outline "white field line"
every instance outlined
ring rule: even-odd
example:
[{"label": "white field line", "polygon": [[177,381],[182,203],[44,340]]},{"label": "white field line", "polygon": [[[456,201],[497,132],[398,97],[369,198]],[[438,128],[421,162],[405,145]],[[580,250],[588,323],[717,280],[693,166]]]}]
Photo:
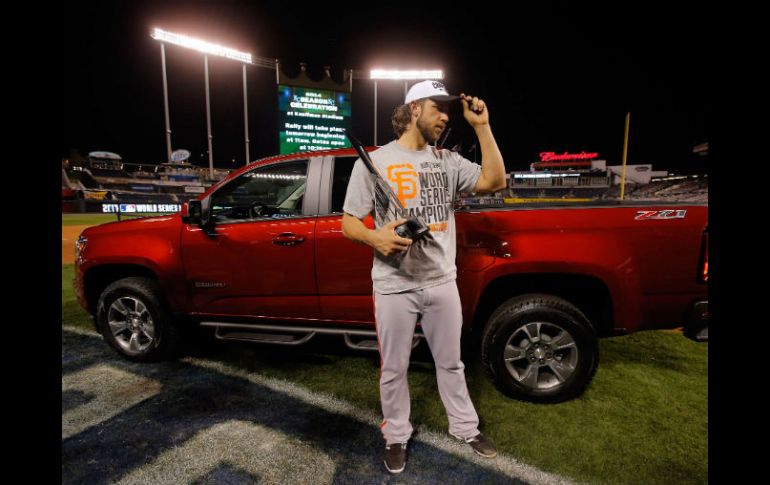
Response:
[{"label": "white field line", "polygon": [[[245,371],[232,366],[209,360],[188,357],[179,360],[191,365],[220,373],[228,376],[242,379],[257,384],[333,413],[345,416],[367,425],[378,427],[381,420],[380,415],[328,394],[314,391],[291,382],[261,375],[255,372]],[[475,454],[468,445],[459,442],[447,434],[434,432],[418,426],[418,432],[414,439],[474,463],[480,466],[535,485],[579,485],[579,482],[540,470],[533,466],[522,463],[507,454],[498,452],[498,456],[493,459],[486,459]],[[78,334],[102,338],[96,332],[63,325],[63,330]]]}]

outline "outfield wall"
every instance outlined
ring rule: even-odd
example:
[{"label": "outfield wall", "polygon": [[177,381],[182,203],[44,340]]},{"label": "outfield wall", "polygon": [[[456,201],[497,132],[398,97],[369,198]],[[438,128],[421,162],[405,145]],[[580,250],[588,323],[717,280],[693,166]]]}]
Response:
[{"label": "outfield wall", "polygon": [[172,213],[181,211],[182,204],[176,198],[159,196],[154,197],[142,195],[133,196],[129,195],[116,200],[103,199],[103,200],[83,198],[84,199],[62,200],[62,213]]}]

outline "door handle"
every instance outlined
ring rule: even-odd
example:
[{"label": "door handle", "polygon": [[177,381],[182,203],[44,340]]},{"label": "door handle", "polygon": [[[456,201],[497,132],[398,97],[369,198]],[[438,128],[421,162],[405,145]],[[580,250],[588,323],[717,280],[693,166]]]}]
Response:
[{"label": "door handle", "polygon": [[290,246],[299,244],[305,241],[304,236],[297,235],[293,233],[289,232],[284,232],[286,233],[281,233],[273,237],[272,240],[273,244],[279,245]]}]

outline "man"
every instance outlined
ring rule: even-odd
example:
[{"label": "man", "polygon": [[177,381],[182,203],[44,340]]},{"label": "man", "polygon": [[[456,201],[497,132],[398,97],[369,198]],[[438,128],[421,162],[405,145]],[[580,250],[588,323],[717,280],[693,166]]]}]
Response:
[{"label": "man", "polygon": [[[380,174],[389,182],[405,210],[397,216],[382,209],[383,199],[375,196],[376,181],[359,158],[354,166],[344,202],[342,228],[346,238],[374,247],[373,283],[376,327],[381,357],[380,392],[383,417],[381,428],[386,443],[384,462],[390,473],[402,472],[406,462],[406,445],[413,432],[409,419],[410,407],[407,372],[415,326],[419,321],[434,359],[440,395],[448,416],[450,434],[470,444],[478,454],[490,458],[496,456],[496,449],[478,430],[479,419],[468,393],[460,351],[462,318],[455,266],[456,244],[453,199],[458,192],[493,192],[505,188],[505,172],[503,160],[489,125],[489,113],[484,101],[468,95],[450,96],[441,82],[428,80],[416,84],[408,91],[403,105],[395,108],[392,120],[397,139],[371,153],[371,157]],[[464,117],[475,130],[482,153],[482,166],[471,162],[454,152],[436,149],[433,145],[445,130],[449,119],[449,101],[461,99]],[[414,241],[399,236],[394,229],[407,220],[402,217],[419,217],[430,229],[429,235]],[[375,218],[375,230],[369,230],[362,220],[373,211]]]}]

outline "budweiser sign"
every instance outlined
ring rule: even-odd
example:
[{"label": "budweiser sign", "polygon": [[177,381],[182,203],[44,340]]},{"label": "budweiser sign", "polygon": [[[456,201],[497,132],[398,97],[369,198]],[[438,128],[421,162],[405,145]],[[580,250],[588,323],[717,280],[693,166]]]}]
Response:
[{"label": "budweiser sign", "polygon": [[566,152],[562,154],[557,154],[554,152],[540,152],[541,161],[546,162],[550,161],[571,160],[588,160],[593,159],[598,157],[598,152],[592,152],[590,153],[582,152],[578,154],[571,154]]}]

